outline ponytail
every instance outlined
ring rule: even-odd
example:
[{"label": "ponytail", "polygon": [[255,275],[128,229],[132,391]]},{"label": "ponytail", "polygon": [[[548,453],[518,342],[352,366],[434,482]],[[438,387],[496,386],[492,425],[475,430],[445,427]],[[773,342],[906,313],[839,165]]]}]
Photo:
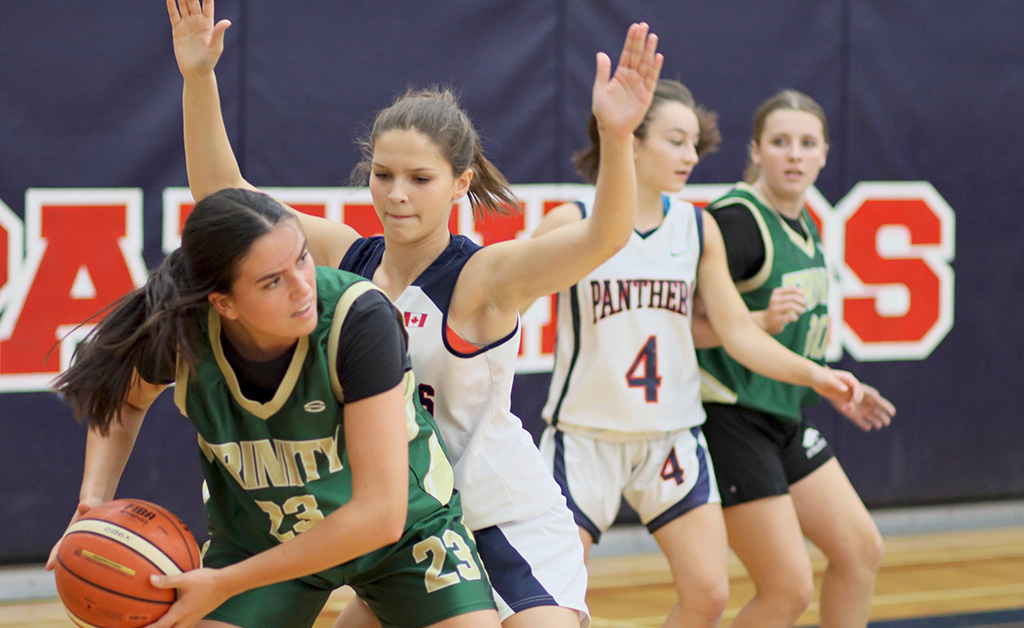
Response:
[{"label": "ponytail", "polygon": [[105,435],[109,432],[111,422],[121,420],[120,413],[136,380],[148,365],[165,366],[183,360],[195,368],[198,360],[199,322],[210,306],[209,295],[214,292],[230,294],[239,264],[256,240],[284,221],[296,221],[295,217],[279,203],[265,194],[243,189],[224,189],[197,202],[184,225],[181,246],[165,258],[143,286],[125,296],[105,310],[109,312],[76,348],[71,366],[54,380],[54,388],[74,410],[77,419],[88,423]]},{"label": "ponytail", "polygon": [[475,217],[479,220],[489,214],[508,215],[519,213],[520,209],[519,201],[511,190],[506,178],[497,167],[484,156],[478,138],[477,140],[472,163],[473,177],[470,183],[468,196]]},{"label": "ponytail", "polygon": [[108,434],[112,422],[121,420],[120,410],[125,405],[142,363],[171,364],[178,349],[183,357],[194,361],[195,311],[207,303],[204,294],[201,301],[183,296],[183,289],[174,278],[180,274],[181,255],[179,248],[166,258],[142,287],[135,290],[109,306],[109,312],[75,349],[71,366],[54,380],[53,387],[73,409],[77,420],[86,421],[104,435]]}]

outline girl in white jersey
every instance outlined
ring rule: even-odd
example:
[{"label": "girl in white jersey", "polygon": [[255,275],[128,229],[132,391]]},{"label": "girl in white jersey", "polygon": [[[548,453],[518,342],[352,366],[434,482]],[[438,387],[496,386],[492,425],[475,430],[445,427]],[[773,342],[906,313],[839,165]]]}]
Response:
[{"label": "girl in white jersey", "polygon": [[[573,511],[586,551],[614,521],[623,495],[653,534],[669,560],[679,600],[664,623],[668,626],[717,626],[728,599],[727,542],[713,469],[700,427],[705,418],[700,399],[700,379],[691,327],[694,292],[701,292],[711,322],[731,355],[752,369],[772,377],[809,386],[842,403],[860,394],[857,380],[847,373],[829,370],[786,350],[752,322],[726,268],[724,245],[714,220],[704,211],[666,194],[680,192],[701,155],[715,148],[719,138],[714,115],[696,106],[688,89],[676,81],[660,80],[650,109],[633,133],[637,190],[634,230],[625,248],[558,297],[558,336],[553,379],[543,415],[549,425],[542,436],[541,450]],[[542,240],[581,223],[592,214],[592,200],[586,199],[553,209],[533,235]],[[576,156],[577,170],[591,182],[609,165],[603,161],[604,138],[596,132],[597,121],[590,119],[590,146]]]},{"label": "girl in white jersey", "polygon": [[[362,239],[348,226],[300,215],[314,259],[320,264],[350,268],[367,275],[403,308],[411,332],[410,351],[425,405],[432,408],[455,465],[455,487],[462,493],[468,526],[477,534],[482,557],[493,584],[501,618],[506,626],[577,626],[589,623],[585,602],[586,577],[583,554],[570,513],[520,421],[509,412],[512,377],[518,346],[518,310],[530,301],[572,284],[620,249],[630,234],[635,198],[632,132],[649,106],[662,62],[645,24],[631,25],[614,77],[607,55],[598,54],[592,109],[600,123],[604,168],[598,183],[593,217],[548,238],[505,242],[484,248],[449,233],[447,226],[453,202],[468,194],[477,213],[516,204],[503,176],[483,157],[476,132],[450,92],[411,92],[380,113],[363,147],[373,203],[384,228],[384,238]],[[221,119],[214,70],[229,22],[214,23],[212,3],[168,1],[177,59],[184,79],[185,138],[189,183],[197,200],[225,187],[251,187],[239,172]],[[349,604],[338,621],[340,625],[373,625],[374,619],[362,603]]]}]

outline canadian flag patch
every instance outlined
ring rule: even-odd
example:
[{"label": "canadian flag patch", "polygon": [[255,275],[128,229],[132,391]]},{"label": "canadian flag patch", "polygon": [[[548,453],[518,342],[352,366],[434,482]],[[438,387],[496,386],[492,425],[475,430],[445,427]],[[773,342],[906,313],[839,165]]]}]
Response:
[{"label": "canadian flag patch", "polygon": [[405,325],[408,327],[416,327],[423,328],[427,317],[427,313],[409,312],[404,312]]}]

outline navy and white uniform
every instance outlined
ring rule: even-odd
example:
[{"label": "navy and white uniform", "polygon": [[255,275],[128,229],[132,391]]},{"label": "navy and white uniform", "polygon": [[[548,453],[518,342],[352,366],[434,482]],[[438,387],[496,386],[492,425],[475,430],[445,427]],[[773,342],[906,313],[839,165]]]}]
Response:
[{"label": "navy and white uniform", "polygon": [[[482,248],[464,236],[453,236],[448,246],[395,301],[405,318],[414,373],[419,384],[420,399],[436,420],[454,468],[456,489],[461,493],[465,524],[474,532],[482,558],[490,576],[502,621],[516,612],[535,606],[556,605],[579,610],[583,626],[590,624],[585,602],[586,578],[582,546],[565,501],[530,436],[510,409],[512,385],[520,342],[520,327],[493,344],[478,348],[458,338],[448,327],[448,311],[456,281],[469,258]],[[356,240],[343,259],[339,267],[372,279],[386,249],[383,236]]]},{"label": "navy and white uniform", "polygon": [[[665,217],[661,225],[647,234],[632,233],[626,247],[570,288],[558,294],[558,321],[554,371],[547,401],[541,414],[549,424],[542,438],[541,449],[580,524],[596,542],[615,519],[623,495],[652,532],[697,506],[719,500],[700,425],[706,420],[700,397],[700,376],[693,343],[691,314],[699,260],[703,249],[702,210],[679,199],[663,196]],[[584,218],[591,212],[593,197],[576,201]]]}]

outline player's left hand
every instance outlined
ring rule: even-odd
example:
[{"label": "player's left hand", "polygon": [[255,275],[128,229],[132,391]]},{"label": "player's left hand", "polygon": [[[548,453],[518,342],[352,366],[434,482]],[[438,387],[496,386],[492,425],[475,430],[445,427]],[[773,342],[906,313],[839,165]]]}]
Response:
[{"label": "player's left hand", "polygon": [[177,588],[177,599],[160,619],[146,628],[189,628],[201,620],[234,594],[224,588],[220,569],[201,568],[175,575],[151,576],[151,582],[155,587],[163,589]]},{"label": "player's left hand", "polygon": [[866,384],[861,384],[864,393],[859,403],[851,405],[842,405],[832,402],[840,412],[861,429],[865,431],[883,428],[889,426],[896,411],[894,405],[880,394],[876,388]]},{"label": "player's left hand", "polygon": [[214,0],[206,0],[200,4],[200,0],[166,0],[171,25],[175,56],[182,74],[186,78],[195,73],[212,71],[223,52],[225,32],[232,23],[227,19],[214,23]]},{"label": "player's left hand", "polygon": [[826,367],[820,367],[815,374],[812,388],[819,394],[828,399],[838,408],[847,408],[851,410],[861,403],[863,395],[863,388],[861,384],[853,374],[842,370],[836,370]]},{"label": "player's left hand", "polygon": [[652,101],[663,62],[663,55],[656,52],[658,37],[648,32],[649,28],[646,23],[635,23],[630,26],[615,74],[611,77],[611,60],[603,51],[597,55],[597,68],[593,91],[592,110],[597,120],[600,131],[626,135],[631,135],[643,119]]}]

